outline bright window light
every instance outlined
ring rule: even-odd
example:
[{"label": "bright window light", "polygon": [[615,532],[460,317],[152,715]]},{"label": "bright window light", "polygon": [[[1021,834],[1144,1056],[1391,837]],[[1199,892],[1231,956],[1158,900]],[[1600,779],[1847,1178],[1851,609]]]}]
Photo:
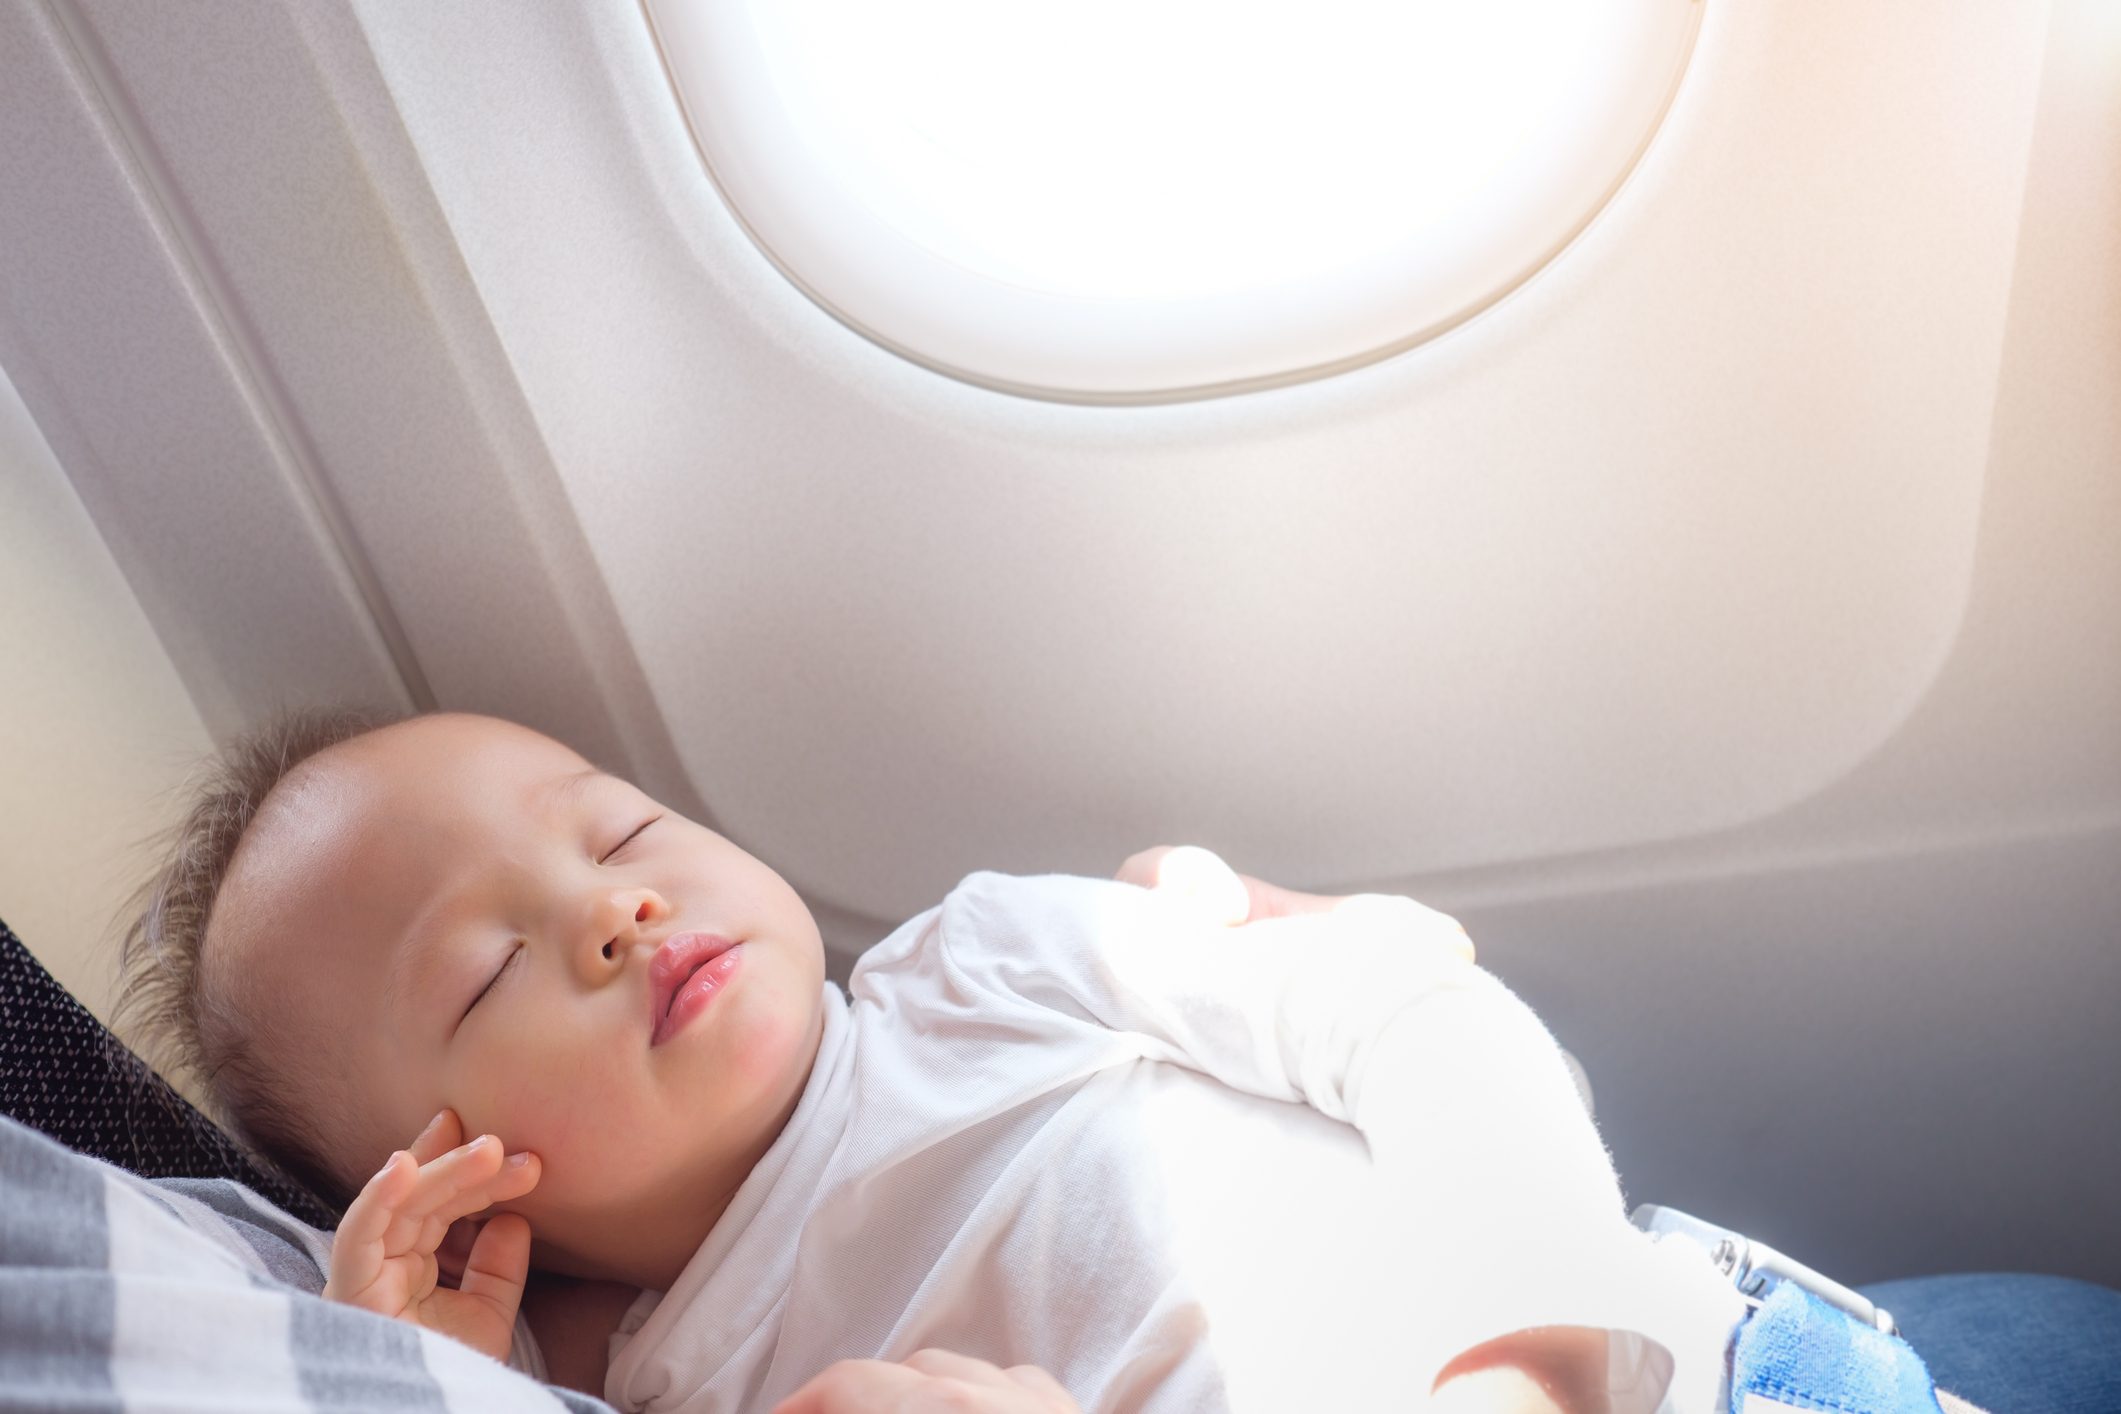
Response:
[{"label": "bright window light", "polygon": [[1645,148],[1684,70],[1702,0],[1309,0],[1301,6],[1242,0],[895,0],[646,0],[673,82],[714,182],[761,249],[816,302],[865,335],[938,371],[1016,393],[1081,401],[1147,401],[1213,395],[1334,372],[1405,349],[1493,303],[1558,253],[1607,201]]}]

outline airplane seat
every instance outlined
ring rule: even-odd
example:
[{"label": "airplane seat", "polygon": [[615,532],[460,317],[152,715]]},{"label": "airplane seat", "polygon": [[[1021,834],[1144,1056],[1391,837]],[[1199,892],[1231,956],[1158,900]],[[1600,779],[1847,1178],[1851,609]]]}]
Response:
[{"label": "airplane seat", "polygon": [[247,1186],[284,1211],[315,1227],[330,1228],[338,1221],[336,1211],[293,1179],[255,1158],[109,1030],[44,968],[4,920],[0,920],[0,1111],[79,1152],[105,1160],[144,1178],[188,1177],[232,1179]]}]

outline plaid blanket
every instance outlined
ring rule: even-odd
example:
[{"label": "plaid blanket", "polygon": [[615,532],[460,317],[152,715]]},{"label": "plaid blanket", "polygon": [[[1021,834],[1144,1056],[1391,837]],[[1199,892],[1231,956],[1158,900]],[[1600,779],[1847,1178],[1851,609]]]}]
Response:
[{"label": "plaid blanket", "polygon": [[0,1118],[0,1411],[324,1411],[359,1410],[612,1412],[601,1400],[543,1385],[446,1337],[320,1298],[330,1236],[298,1222],[236,1182],[220,1179],[144,1179],[64,1147],[11,1119]]}]

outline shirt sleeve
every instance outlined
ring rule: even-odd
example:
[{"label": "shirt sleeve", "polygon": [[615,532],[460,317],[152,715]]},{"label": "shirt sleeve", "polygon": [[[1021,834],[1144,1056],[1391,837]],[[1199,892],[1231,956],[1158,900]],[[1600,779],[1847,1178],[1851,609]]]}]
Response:
[{"label": "shirt sleeve", "polygon": [[1142,1053],[1200,1070],[1240,1091],[1305,1104],[1362,1132],[1376,1164],[1406,1173],[1425,1201],[1455,1211],[1516,1209],[1525,1241],[1550,1245],[1591,1220],[1626,1222],[1617,1176],[1555,1039],[1536,1015],[1493,975],[1455,953],[1443,932],[1456,924],[1411,900],[1374,896],[1343,910],[1228,926],[1163,893],[1111,880],[981,874],[969,877],[943,905],[939,940],[954,965],[985,976],[985,987],[1139,1038]]},{"label": "shirt sleeve", "polygon": [[1557,1043],[1537,1016],[1493,975],[1455,955],[1444,932],[1456,925],[1409,900],[1376,900],[1341,911],[1226,927],[1173,897],[1113,880],[972,875],[943,903],[935,942],[960,986],[992,1014],[1031,1008],[1058,1022],[1129,1037],[1135,1053],[1195,1068],[1240,1091],[1306,1105],[1356,1128],[1397,1196],[1406,1227],[1378,1240],[1453,1294],[1421,1342],[1424,1350],[1453,1354],[1496,1335],[1546,1324],[1655,1329],[1632,1295],[1642,1239],[1627,1224],[1617,1177]]},{"label": "shirt sleeve", "polygon": [[1408,899],[1374,895],[1337,911],[1225,926],[1171,895],[1112,880],[980,873],[968,877],[943,905],[938,939],[952,966],[978,978],[980,990],[1147,1039],[1150,1054],[1200,1070],[1235,1088],[1268,1098],[1301,1102],[1361,1130],[1381,1159],[1403,1155],[1443,1118],[1435,1091],[1478,1093],[1489,1106],[1508,1100],[1523,1118],[1565,1119],[1573,1137],[1594,1134],[1561,1050],[1534,1014],[1490,974],[1457,956],[1448,944],[1456,924]]}]

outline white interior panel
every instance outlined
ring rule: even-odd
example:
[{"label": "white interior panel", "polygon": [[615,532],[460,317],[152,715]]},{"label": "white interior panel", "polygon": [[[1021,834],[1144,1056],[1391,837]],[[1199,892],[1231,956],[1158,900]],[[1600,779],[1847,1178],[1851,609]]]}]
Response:
[{"label": "white interior panel", "polygon": [[8,379],[0,372],[0,605],[0,660],[13,665],[0,698],[0,915],[74,997],[107,1020],[115,997],[114,943],[121,932],[120,906],[152,862],[150,838],[171,822],[176,789],[189,769],[212,749],[204,723],[105,543]]},{"label": "white interior panel", "polygon": [[[379,62],[554,455],[691,779],[719,822],[812,890],[879,919],[915,911],[973,859],[1007,868],[1102,865],[1085,841],[1197,835],[1314,883],[1393,876],[1696,834],[1755,818],[1820,790],[1875,748],[1917,703],[1956,633],[1967,590],[2045,19],[2036,8],[1902,4],[1847,9],[1719,5],[1705,18],[1690,79],[1637,178],[1569,257],[1460,333],[1344,379],[1189,409],[1037,406],[907,367],[839,327],[779,280],[715,201],[634,15],[362,10]],[[493,112],[536,113],[537,129],[496,143]]]},{"label": "white interior panel", "polygon": [[0,360],[64,467],[211,728],[225,735],[268,706],[267,685],[323,696],[380,698],[403,691],[373,599],[364,603],[359,565],[319,504],[317,467],[277,393],[275,372],[256,358],[247,320],[223,298],[222,267],[194,241],[188,202],[140,157],[151,141],[106,73],[65,28],[71,8],[21,4],[0,8],[0,54],[7,56],[0,91],[0,132],[37,136],[0,142],[0,267]]}]

